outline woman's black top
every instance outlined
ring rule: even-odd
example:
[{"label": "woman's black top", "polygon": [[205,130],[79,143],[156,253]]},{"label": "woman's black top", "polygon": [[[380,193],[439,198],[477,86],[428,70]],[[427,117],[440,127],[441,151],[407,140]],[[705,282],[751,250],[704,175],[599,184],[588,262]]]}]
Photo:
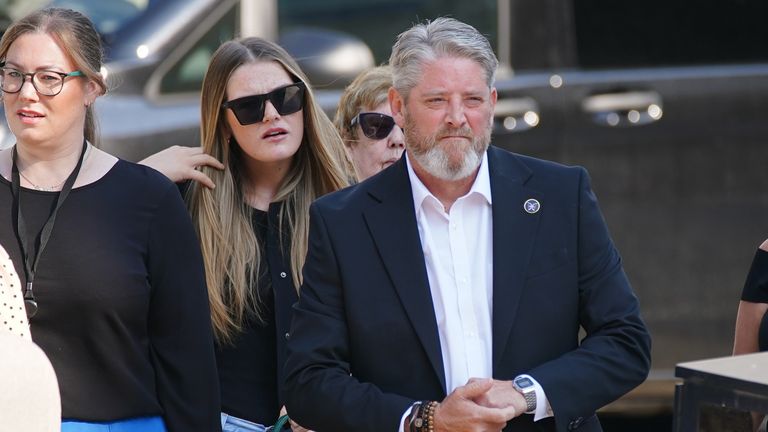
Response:
[{"label": "woman's black top", "polygon": [[[111,421],[128,418],[161,415],[169,431],[220,431],[220,402],[209,307],[200,248],[188,214],[175,186],[161,174],[149,168],[120,160],[106,175],[94,183],[73,189],[58,213],[50,238],[37,267],[34,291],[39,310],[31,320],[31,336],[50,359],[57,375],[62,403],[62,417],[87,421]],[[9,181],[0,178],[0,243],[6,247],[24,285],[26,279],[16,229],[15,206]],[[40,232],[59,193],[22,189],[20,199],[30,245],[35,245],[29,256],[35,255]]]},{"label": "woman's black top", "polygon": [[243,330],[236,338],[232,345],[217,345],[216,351],[221,388],[222,412],[263,425],[271,425],[277,420],[282,401],[280,394],[282,379],[282,369],[286,354],[286,342],[290,325],[291,307],[298,299],[290,270],[290,234],[285,226],[281,232],[278,219],[281,203],[272,203],[267,212],[253,209],[253,228],[262,251],[258,283],[250,288],[259,290],[261,321],[252,316],[246,322]]},{"label": "woman's black top", "polygon": [[[745,283],[741,300],[756,303],[768,303],[768,252],[758,248]],[[762,351],[768,351],[768,312],[763,316],[760,327],[758,339],[759,349]]]}]

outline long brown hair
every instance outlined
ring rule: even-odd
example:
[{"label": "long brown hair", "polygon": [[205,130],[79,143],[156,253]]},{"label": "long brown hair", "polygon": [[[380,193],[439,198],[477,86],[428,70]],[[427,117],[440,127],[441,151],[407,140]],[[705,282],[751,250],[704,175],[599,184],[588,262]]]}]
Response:
[{"label": "long brown hair", "polygon": [[[107,86],[100,72],[103,59],[103,53],[100,37],[91,21],[83,14],[74,10],[59,8],[46,8],[32,13],[13,23],[5,32],[0,40],[0,61],[4,62],[10,46],[21,36],[28,33],[42,33],[51,36],[70,59],[77,70],[81,71],[87,79],[96,83],[101,89],[100,95],[106,93]],[[97,144],[97,127],[92,104],[86,107],[86,114],[84,128],[84,136],[89,142]]]},{"label": "long brown hair", "polygon": [[301,283],[301,271],[307,250],[310,203],[317,197],[346,186],[350,174],[346,169],[348,164],[341,139],[330,121],[317,103],[304,75],[295,61],[279,46],[263,39],[250,37],[226,42],[214,52],[204,79],[201,100],[201,138],[204,151],[220,160],[226,166],[222,172],[208,167],[202,170],[218,185],[212,190],[194,184],[188,197],[193,218],[201,243],[204,260],[214,330],[219,342],[230,342],[249,313],[260,319],[258,289],[251,286],[256,283],[263,251],[259,246],[252,225],[252,209],[246,203],[242,186],[245,180],[243,169],[238,160],[239,149],[233,139],[229,142],[225,115],[220,106],[226,99],[226,87],[232,72],[245,63],[277,61],[295,81],[302,81],[307,87],[303,111],[304,135],[291,167],[273,200],[283,202],[278,219],[280,232],[291,232],[290,247],[291,275],[297,290]]}]

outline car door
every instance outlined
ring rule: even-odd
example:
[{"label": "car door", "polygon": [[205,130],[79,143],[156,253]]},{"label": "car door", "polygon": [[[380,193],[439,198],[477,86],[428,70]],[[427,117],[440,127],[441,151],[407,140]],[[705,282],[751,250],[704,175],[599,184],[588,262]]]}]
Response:
[{"label": "car door", "polygon": [[560,42],[562,37],[558,29],[558,0],[517,0],[515,1],[498,1],[498,40],[496,48],[500,63],[495,85],[499,95],[495,111],[492,144],[511,151],[550,160],[563,160],[564,152],[562,139],[563,119],[563,105],[562,94],[559,89],[563,81],[557,73],[564,60],[564,48]]},{"label": "car door", "polygon": [[671,376],[675,364],[684,360],[730,355],[736,308],[753,252],[768,233],[768,122],[764,121],[768,108],[768,27],[762,23],[768,8],[765,2],[751,0],[687,3],[681,1],[605,2],[594,0],[563,0],[562,28],[569,29],[572,50],[562,71],[563,125],[563,162],[587,166],[614,239],[624,258],[625,268],[640,299],[642,311],[653,336],[653,365],[655,376]]},{"label": "car door", "polygon": [[768,4],[759,0],[707,1],[691,4],[680,1],[608,2],[593,0],[513,0],[499,3],[499,56],[514,74],[501,72],[497,84],[501,109],[497,108],[493,144],[515,151],[587,168],[626,270],[640,300],[642,313],[653,336],[653,368],[649,382],[639,390],[639,404],[623,405],[624,410],[672,408],[674,364],[686,360],[729,355],[739,294],[755,248],[768,234],[768,123],[763,119],[768,110],[768,27],[762,24]]}]

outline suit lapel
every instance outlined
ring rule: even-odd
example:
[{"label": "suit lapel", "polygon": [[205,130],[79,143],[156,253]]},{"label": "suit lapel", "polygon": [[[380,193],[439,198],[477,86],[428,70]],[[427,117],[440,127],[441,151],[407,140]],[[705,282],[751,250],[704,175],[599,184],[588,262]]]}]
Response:
[{"label": "suit lapel", "polygon": [[364,217],[384,264],[415,331],[444,390],[446,389],[444,368],[441,353],[439,337],[421,243],[418,231],[409,179],[405,162],[405,155],[394,166],[374,179],[369,192],[373,199],[379,202],[364,211]]},{"label": "suit lapel", "polygon": [[495,375],[507,344],[511,330],[514,323],[520,298],[524,284],[525,272],[530,259],[540,219],[540,212],[531,214],[525,211],[523,206],[526,200],[533,198],[540,202],[544,209],[544,200],[538,192],[523,186],[531,174],[530,170],[514,156],[491,147],[488,152],[492,199],[493,239],[493,313],[492,320],[493,342],[493,370]]}]

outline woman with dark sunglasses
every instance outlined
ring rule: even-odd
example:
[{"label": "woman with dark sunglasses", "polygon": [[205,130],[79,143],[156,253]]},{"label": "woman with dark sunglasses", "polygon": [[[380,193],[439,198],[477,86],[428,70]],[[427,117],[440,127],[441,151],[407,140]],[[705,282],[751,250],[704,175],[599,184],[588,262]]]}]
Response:
[{"label": "woman with dark sunglasses", "polygon": [[[6,119],[17,141],[13,147],[0,151],[0,242],[9,252],[22,283],[9,285],[17,299],[23,297],[33,339],[49,357],[60,383],[62,432],[121,430],[147,432],[214,431],[220,428],[218,383],[208,304],[200,250],[191,221],[175,185],[151,169],[120,160],[92,146],[96,139],[92,103],[107,90],[101,71],[102,53],[99,36],[89,18],[73,10],[53,8],[36,11],[9,26],[0,40],[0,87]],[[3,319],[15,325],[19,320],[18,311]]]},{"label": "woman with dark sunglasses", "polygon": [[[288,53],[274,43],[257,38],[245,38],[224,43],[213,55],[203,82],[202,95],[202,149],[171,148],[143,161],[177,180],[191,178],[182,171],[192,163],[215,184],[215,189],[195,181],[187,192],[188,205],[202,245],[214,329],[222,399],[222,430],[262,431],[277,420],[283,404],[280,395],[282,368],[285,358],[293,303],[297,301],[308,236],[309,206],[315,198],[347,185],[350,171],[340,136],[317,103],[302,71]],[[292,423],[293,431],[303,429]],[[221,160],[221,170],[213,165]],[[180,155],[181,161],[171,162]]]},{"label": "woman with dark sunglasses", "polygon": [[404,138],[402,130],[395,124],[387,97],[388,91],[392,84],[392,74],[389,66],[380,66],[362,73],[346,88],[340,100],[334,123],[341,135],[348,153],[353,164],[359,181],[364,180],[392,164],[400,158],[404,150]]}]

